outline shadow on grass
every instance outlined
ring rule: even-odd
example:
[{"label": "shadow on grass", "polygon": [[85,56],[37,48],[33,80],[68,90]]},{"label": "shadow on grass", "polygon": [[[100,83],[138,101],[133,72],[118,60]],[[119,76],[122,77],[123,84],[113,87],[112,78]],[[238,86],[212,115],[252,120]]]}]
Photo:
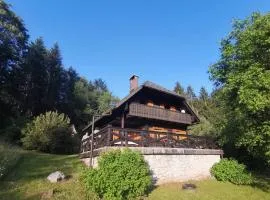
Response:
[{"label": "shadow on grass", "polygon": [[262,191],[267,192],[269,193],[270,191],[270,177],[262,176],[256,176],[254,182],[251,186],[262,190]]},{"label": "shadow on grass", "polygon": [[75,156],[67,156],[57,155],[45,154],[29,153],[25,153],[22,158],[19,162],[16,168],[16,170],[14,170],[7,175],[4,179],[4,181],[19,181],[17,180],[30,181],[35,179],[46,178],[51,173],[58,170],[63,171],[63,173],[69,177],[71,177],[72,169],[73,167],[77,166],[80,161],[78,160],[80,159],[73,159],[77,157]]}]

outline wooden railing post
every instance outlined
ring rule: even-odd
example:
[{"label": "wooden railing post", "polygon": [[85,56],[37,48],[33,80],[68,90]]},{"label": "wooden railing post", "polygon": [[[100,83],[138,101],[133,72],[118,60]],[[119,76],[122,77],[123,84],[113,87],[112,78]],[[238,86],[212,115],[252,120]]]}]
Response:
[{"label": "wooden railing post", "polygon": [[167,135],[167,139],[166,146],[169,147],[169,142],[170,144],[169,138],[170,136],[168,132]]},{"label": "wooden railing post", "polygon": [[108,125],[107,130],[107,146],[111,146],[111,137],[112,133],[111,135],[112,128],[112,125]]},{"label": "wooden railing post", "polygon": [[127,148],[128,146],[128,131],[124,131],[125,145]]}]

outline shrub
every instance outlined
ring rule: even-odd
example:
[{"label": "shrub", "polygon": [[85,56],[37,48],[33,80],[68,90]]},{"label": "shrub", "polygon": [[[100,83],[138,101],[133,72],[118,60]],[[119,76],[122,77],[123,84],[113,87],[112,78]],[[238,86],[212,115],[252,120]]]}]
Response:
[{"label": "shrub", "polygon": [[2,140],[8,143],[16,143],[17,145],[20,144],[21,134],[21,130],[25,125],[28,121],[29,120],[25,117],[21,116],[16,119],[12,118],[9,118],[9,123],[5,124],[6,126],[2,129],[0,130],[1,140]]},{"label": "shrub", "polygon": [[143,195],[150,189],[151,183],[151,178],[149,168],[143,157],[140,153],[126,149],[122,151],[120,150],[115,150],[102,154],[98,161],[98,165],[99,165],[97,169],[86,169],[83,175],[83,180],[85,184],[87,190],[95,193],[101,198],[109,200],[117,200],[130,199],[138,197]]},{"label": "shrub", "polygon": [[21,157],[21,154],[18,148],[12,146],[5,143],[0,143],[0,179],[2,179],[17,163]]},{"label": "shrub", "polygon": [[224,158],[226,159],[222,159],[219,163],[214,164],[211,170],[211,174],[219,181],[228,181],[238,185],[247,185],[252,183],[253,182],[251,174],[246,170],[246,166],[243,164],[238,163],[237,160]]},{"label": "shrub", "polygon": [[44,114],[42,114],[33,119],[33,121],[27,124],[25,128],[22,131],[24,137],[22,139],[23,146],[27,149],[32,150],[36,150],[53,153],[68,153],[70,148],[72,145],[72,139],[71,134],[69,129],[69,125],[70,119],[63,114],[60,114],[56,112],[47,112]]}]

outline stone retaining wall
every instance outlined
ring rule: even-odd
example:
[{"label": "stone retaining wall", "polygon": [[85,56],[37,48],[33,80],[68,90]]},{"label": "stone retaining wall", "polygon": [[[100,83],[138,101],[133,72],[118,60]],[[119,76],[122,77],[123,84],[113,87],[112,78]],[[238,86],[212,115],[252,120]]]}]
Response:
[{"label": "stone retaining wall", "polygon": [[[153,178],[156,182],[156,184],[161,184],[169,182],[178,182],[190,180],[196,180],[208,178],[210,177],[210,170],[214,163],[218,162],[223,154],[223,150],[203,149],[165,148],[159,147],[133,147],[132,150],[138,151],[142,154],[149,165],[153,176]],[[121,147],[104,147],[94,151],[95,158],[94,156],[93,161],[94,167],[97,167],[97,161],[98,155],[102,152]],[[80,155],[83,161],[89,166],[89,152],[86,152]]]}]

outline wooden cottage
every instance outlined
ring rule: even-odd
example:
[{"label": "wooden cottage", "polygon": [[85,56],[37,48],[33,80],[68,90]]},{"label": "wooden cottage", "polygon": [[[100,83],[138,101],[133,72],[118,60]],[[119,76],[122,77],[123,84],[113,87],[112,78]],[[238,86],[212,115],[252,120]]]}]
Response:
[{"label": "wooden cottage", "polygon": [[[130,79],[130,93],[116,105],[113,109],[97,118],[83,130],[89,137],[84,137],[82,141],[81,151],[85,152],[107,146],[147,147],[185,148],[206,149],[212,149],[216,148],[215,143],[209,138],[189,135],[187,131],[188,126],[200,122],[198,117],[191,108],[184,97],[174,92],[148,81],[139,86],[138,81],[138,76],[133,75]],[[91,134],[93,130],[94,134],[92,136]]]}]

